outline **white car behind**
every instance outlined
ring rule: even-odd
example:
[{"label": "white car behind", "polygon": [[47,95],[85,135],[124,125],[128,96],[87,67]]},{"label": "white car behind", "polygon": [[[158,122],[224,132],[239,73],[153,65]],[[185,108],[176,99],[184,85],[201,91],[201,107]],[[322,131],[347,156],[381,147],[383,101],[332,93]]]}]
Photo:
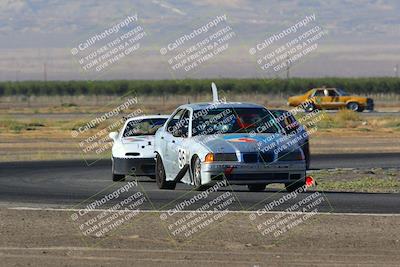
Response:
[{"label": "white car behind", "polygon": [[110,132],[109,137],[113,140],[112,153],[112,177],[113,181],[123,181],[126,175],[141,176],[147,176],[154,179],[155,175],[155,164],[154,141],[154,137],[156,132],[165,122],[169,117],[165,115],[147,115],[128,119],[119,132]]}]

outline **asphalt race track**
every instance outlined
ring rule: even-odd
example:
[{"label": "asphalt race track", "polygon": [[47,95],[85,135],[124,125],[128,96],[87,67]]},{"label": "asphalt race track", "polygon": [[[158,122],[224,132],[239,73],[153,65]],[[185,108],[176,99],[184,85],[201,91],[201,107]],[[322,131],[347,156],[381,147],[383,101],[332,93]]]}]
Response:
[{"label": "asphalt race track", "polygon": [[[124,182],[112,183],[110,173],[110,160],[100,160],[89,166],[83,161],[55,161],[0,163],[0,203],[9,207],[30,207],[34,206],[64,208],[82,208],[82,203],[90,198],[97,199],[114,191],[134,178],[129,178]],[[383,213],[387,214],[400,213],[400,194],[394,194],[326,192],[320,192],[326,200],[319,207],[319,212],[353,213]],[[312,157],[311,169],[380,167],[384,168],[399,167],[400,153],[381,153],[379,154],[352,154],[316,155]],[[139,185],[135,190],[144,191],[149,201],[144,204],[140,209],[157,210],[165,210],[173,208],[176,204],[192,197],[202,192],[192,191],[192,187],[182,184],[178,184],[176,190],[159,190],[154,181],[142,176],[139,180]],[[283,197],[288,193],[268,188],[266,192],[248,192],[246,186],[234,186],[230,188],[225,188],[210,194],[212,198],[229,191],[234,194],[236,201],[230,206],[230,210],[244,211],[262,208],[265,204]],[[288,201],[276,210],[286,209],[292,203]],[[198,201],[189,208],[195,209],[205,203]],[[314,192],[306,192],[297,197],[305,198]],[[113,200],[107,204],[112,205]]]}]

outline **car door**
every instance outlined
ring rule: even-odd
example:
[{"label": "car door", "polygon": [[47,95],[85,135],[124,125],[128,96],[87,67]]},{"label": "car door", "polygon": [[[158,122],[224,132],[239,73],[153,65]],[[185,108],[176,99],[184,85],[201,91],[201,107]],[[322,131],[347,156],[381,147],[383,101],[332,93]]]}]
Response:
[{"label": "car door", "polygon": [[173,151],[171,151],[171,146],[173,138],[174,140],[173,133],[176,128],[176,125],[178,122],[184,111],[183,109],[177,109],[173,114],[165,126],[165,130],[160,137],[162,141],[162,148],[164,167],[168,177],[172,173],[173,169],[172,165],[176,164],[176,160]]},{"label": "car door", "polygon": [[186,138],[188,137],[189,132],[190,110],[185,109],[181,116],[180,116],[179,120],[175,126],[175,133],[172,133],[171,141],[167,144],[170,155],[169,158],[174,161],[171,165],[172,173],[176,175],[183,167],[187,163],[188,151],[185,145]]},{"label": "car door", "polygon": [[325,95],[324,89],[316,89],[312,95],[311,97],[313,100],[313,101],[317,108],[319,108],[323,106],[323,103]]},{"label": "car door", "polygon": [[330,108],[336,108],[341,106],[342,104],[341,100],[339,96],[339,95],[335,89],[327,89],[329,98],[329,103],[327,103],[327,106]]}]

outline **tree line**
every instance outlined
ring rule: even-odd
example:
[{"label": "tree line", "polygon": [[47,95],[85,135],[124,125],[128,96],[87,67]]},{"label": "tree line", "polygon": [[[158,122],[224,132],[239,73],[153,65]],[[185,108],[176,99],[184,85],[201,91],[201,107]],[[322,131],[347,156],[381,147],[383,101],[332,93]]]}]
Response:
[{"label": "tree line", "polygon": [[38,81],[0,82],[0,96],[25,95],[25,96],[80,95],[123,95],[132,92],[145,95],[180,94],[184,95],[191,94],[211,93],[210,85],[212,81],[216,82],[219,89],[225,92],[238,93],[262,93],[291,95],[305,92],[307,90],[318,87],[330,87],[341,88],[348,92],[359,94],[392,93],[400,94],[400,79],[392,77],[360,78],[331,78],[292,78],[288,80],[284,79],[197,79],[171,80],[115,80],[93,81]]}]

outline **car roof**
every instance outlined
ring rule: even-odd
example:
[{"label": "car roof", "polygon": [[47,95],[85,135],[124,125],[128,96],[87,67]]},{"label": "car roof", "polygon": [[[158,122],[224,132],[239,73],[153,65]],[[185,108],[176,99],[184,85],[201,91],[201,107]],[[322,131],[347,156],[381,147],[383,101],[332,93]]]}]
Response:
[{"label": "car roof", "polygon": [[210,103],[205,102],[203,103],[199,103],[185,104],[178,107],[178,108],[182,109],[191,108],[194,110],[202,110],[207,108],[208,107],[213,106],[216,108],[265,108],[261,105],[255,104],[254,103],[234,102],[215,102],[217,103],[209,102]]},{"label": "car roof", "polygon": [[289,114],[286,116],[289,116],[295,119],[294,115],[288,110],[280,109],[269,109],[269,111],[274,112],[276,112],[284,114]]},{"label": "car roof", "polygon": [[329,90],[335,90],[338,88],[327,88],[321,87],[323,88],[314,88],[310,90],[326,90],[324,89]]},{"label": "car roof", "polygon": [[127,122],[135,120],[152,119],[168,119],[169,117],[169,115],[142,115],[144,116],[140,116],[129,118],[128,117]]},{"label": "car roof", "polygon": [[288,112],[288,110],[280,109],[269,109],[270,111],[283,112]]}]

